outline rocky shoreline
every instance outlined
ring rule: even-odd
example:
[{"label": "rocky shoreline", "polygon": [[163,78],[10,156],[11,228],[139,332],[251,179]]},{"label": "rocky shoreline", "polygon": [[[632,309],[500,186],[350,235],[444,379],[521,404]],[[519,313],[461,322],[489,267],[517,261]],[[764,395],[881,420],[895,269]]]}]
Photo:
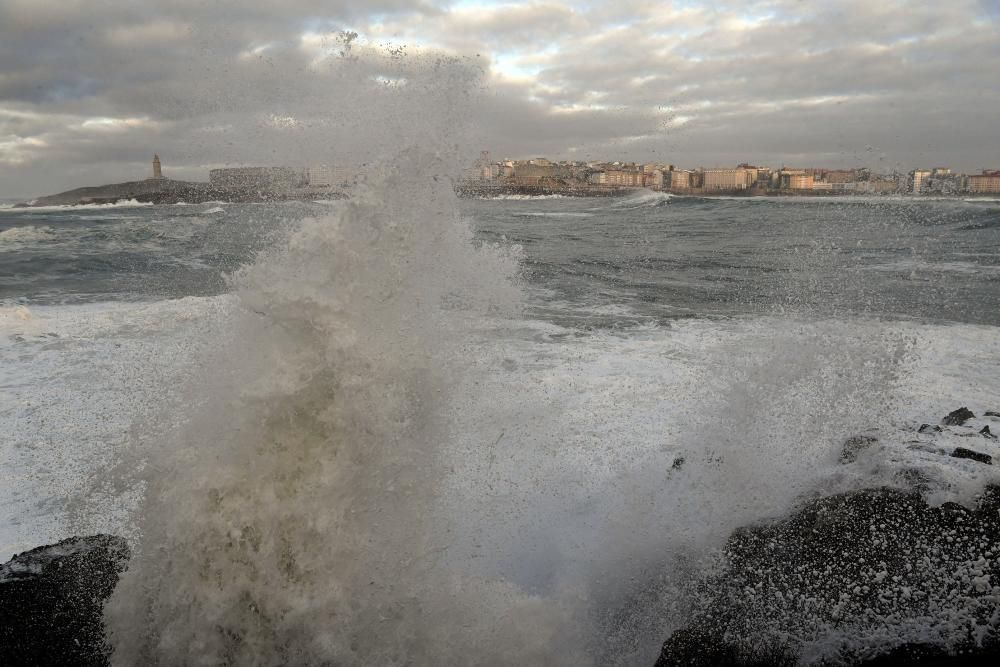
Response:
[{"label": "rocky shoreline", "polygon": [[[933,481],[919,469],[900,470],[898,488],[882,486],[812,499],[785,518],[738,529],[732,534],[714,566],[693,588],[694,610],[686,626],[674,632],[664,644],[656,667],[762,666],[767,665],[1000,665],[1000,484],[987,484],[971,507],[948,501],[933,507],[923,495],[933,490]],[[977,466],[991,466],[996,439],[988,425],[965,425],[977,417],[965,407],[948,414],[937,427],[922,423],[911,446],[929,447],[922,438],[946,436],[962,439],[966,447],[939,446],[938,455],[967,460]],[[846,439],[839,462],[851,466],[880,444],[877,437],[862,435]],[[994,411],[984,417],[1000,417]]]},{"label": "rocky shoreline", "polygon": [[130,553],[124,538],[107,535],[96,535],[87,537],[73,537],[52,545],[44,546],[16,555],[0,568],[0,665],[63,665],[96,666],[109,664],[110,649],[105,639],[103,623],[103,605],[116,586],[121,572],[126,568]]},{"label": "rocky shoreline", "polygon": [[[736,529],[715,561],[692,586],[694,604],[685,626],[672,633],[663,646],[656,666],[869,665],[1000,665],[1000,484],[986,484],[972,504],[927,502],[935,482],[919,470],[902,470],[897,485],[884,485],[808,499],[786,517]],[[127,544],[118,536],[75,537],[20,554],[0,567],[0,664],[108,665],[110,650],[104,635],[102,610],[130,556]],[[938,425],[920,424],[910,445],[928,449],[936,442],[935,454],[960,466],[990,466],[1000,447],[986,420],[1000,427],[1000,412],[987,411],[980,420],[965,407],[948,414]],[[841,466],[861,465],[880,445],[878,437],[865,434],[846,439],[840,459]]]}]

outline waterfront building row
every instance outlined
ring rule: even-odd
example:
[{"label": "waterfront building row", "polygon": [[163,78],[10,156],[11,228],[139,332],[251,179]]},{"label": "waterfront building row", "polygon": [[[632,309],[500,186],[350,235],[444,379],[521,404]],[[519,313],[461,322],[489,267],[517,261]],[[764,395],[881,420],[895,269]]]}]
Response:
[{"label": "waterfront building row", "polygon": [[[461,174],[463,183],[474,183],[570,190],[640,188],[678,192],[763,194],[767,192],[857,194],[902,192],[916,195],[937,194],[1000,194],[1000,170],[983,170],[981,174],[967,175],[953,172],[950,168],[915,169],[907,174],[874,175],[869,169],[781,168],[776,170],[744,163],[734,167],[682,169],[666,163],[586,162],[554,162],[544,158],[494,161],[484,151],[475,164]],[[283,167],[228,167],[209,170],[209,184],[215,188],[267,193],[286,194],[303,189],[347,189],[367,180],[367,167],[363,165],[317,165],[302,169]],[[153,158],[153,179],[163,178],[159,158]]]},{"label": "waterfront building row", "polygon": [[777,170],[746,164],[735,167],[703,168],[685,171],[663,163],[581,162],[554,162],[541,157],[529,160],[505,160],[491,164],[483,162],[468,171],[473,180],[502,182],[518,185],[537,185],[550,187],[590,185],[603,188],[645,188],[680,191],[723,192],[758,194],[769,191],[848,193],[889,193],[896,192],[920,194],[1000,193],[1000,170],[985,170],[982,174],[967,176],[943,167],[913,170],[908,174],[895,173],[877,176],[867,169],[783,168]]}]

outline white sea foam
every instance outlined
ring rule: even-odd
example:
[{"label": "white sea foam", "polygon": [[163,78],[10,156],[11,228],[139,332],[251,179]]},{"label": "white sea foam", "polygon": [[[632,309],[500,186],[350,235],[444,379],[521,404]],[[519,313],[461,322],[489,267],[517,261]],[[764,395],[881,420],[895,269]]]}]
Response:
[{"label": "white sea foam", "polygon": [[959,261],[933,261],[929,259],[918,259],[914,258],[888,263],[867,266],[865,270],[876,271],[908,273],[912,275],[950,273],[955,274],[978,275],[1000,275],[1000,266],[996,265]]},{"label": "white sea foam", "polygon": [[514,215],[517,217],[532,217],[555,218],[582,218],[593,217],[594,213],[571,211],[535,211],[531,212],[519,212]]},{"label": "white sea foam", "polygon": [[40,242],[53,240],[55,236],[53,229],[47,226],[29,226],[11,227],[0,232],[0,249],[7,248],[14,246],[22,246]]},{"label": "white sea foam", "polygon": [[518,194],[499,194],[497,195],[484,196],[482,199],[502,201],[504,200],[521,201],[540,200],[561,199],[566,197],[565,195],[559,194],[534,195]]},{"label": "white sea foam", "polygon": [[202,214],[212,214],[223,213],[225,209],[220,206],[215,206],[213,207],[202,211]]},{"label": "white sea foam", "polygon": [[670,193],[647,190],[638,190],[627,195],[612,200],[612,206],[616,208],[643,208],[659,206],[676,196]]},{"label": "white sea foam", "polygon": [[8,213],[31,213],[61,211],[72,211],[96,209],[102,210],[120,208],[144,207],[153,206],[152,202],[141,202],[134,199],[122,200],[112,203],[40,206],[33,206],[12,208],[6,211]]},{"label": "white sea foam", "polygon": [[[191,638],[211,654],[220,636],[198,622],[209,614],[260,652],[290,652],[279,637],[303,632],[294,655],[339,655],[339,640],[313,641],[334,612],[341,628],[377,633],[389,620],[366,620],[366,609],[405,612],[391,627],[430,633],[409,647],[422,655],[456,657],[499,616],[522,625],[501,630],[496,639],[523,638],[538,659],[558,664],[569,636],[590,654],[572,659],[602,664],[601,651],[584,640],[604,641],[599,614],[628,604],[629,579],[653,561],[667,592],[686,575],[674,559],[698,557],[743,522],[780,514],[803,493],[898,483],[896,471],[917,467],[936,482],[934,501],[969,500],[984,482],[997,479],[994,468],[946,456],[954,445],[1000,455],[995,443],[953,433],[915,434],[916,427],[964,404],[980,415],[1000,402],[1000,342],[993,327],[866,322],[797,322],[779,319],[697,320],[582,336],[554,324],[450,309],[432,316],[446,326],[440,344],[417,343],[428,323],[394,311],[419,286],[400,286],[378,312],[369,313],[372,294],[388,295],[374,265],[359,277],[368,286],[345,302],[317,288],[369,254],[332,262],[307,301],[285,298],[284,268],[292,252],[303,275],[315,275],[334,248],[360,247],[342,242],[348,229],[366,229],[363,205],[342,218],[307,221],[271,259],[242,276],[243,296],[150,303],[4,309],[0,314],[0,356],[5,369],[3,430],[23,447],[18,466],[4,469],[8,487],[29,489],[3,506],[24,508],[29,491],[72,492],[64,483],[96,467],[110,468],[120,484],[114,460],[137,454],[156,470],[156,495],[142,506],[144,543],[167,546],[171,565],[138,555],[111,618],[149,641],[150,629],[127,616],[133,595],[154,605],[154,625]],[[675,617],[649,606],[629,620],[638,630],[608,647],[615,655],[650,658]],[[4,545],[11,552],[60,536],[35,510],[5,520]],[[88,491],[90,500],[103,497],[101,529],[125,532],[121,491],[101,485]],[[881,444],[849,467],[835,463],[845,436],[875,432]],[[343,324],[361,316],[392,339],[394,344],[359,339]],[[278,627],[258,635],[259,613],[239,609],[247,598]],[[407,595],[416,595],[428,617],[407,616]],[[439,635],[459,613],[466,629],[447,639]],[[225,585],[206,582],[194,561],[207,565]],[[31,437],[32,422],[47,423],[45,439]],[[136,441],[135,420],[156,426]],[[160,644],[150,655],[176,655],[174,646]],[[396,558],[417,558],[419,564],[400,570]],[[325,372],[321,359],[335,360],[335,372]],[[177,414],[172,405],[203,405]]]},{"label": "white sea foam", "polygon": [[116,457],[116,451],[130,440],[129,424],[136,419],[152,424],[160,401],[166,400],[190,373],[191,355],[213,337],[208,331],[214,314],[224,313],[228,297],[208,299],[189,298],[173,301],[135,304],[108,303],[68,306],[0,305],[0,366],[4,369],[0,383],[0,455],[4,462],[0,491],[0,561],[14,553],[64,538],[67,531],[77,531],[76,520],[85,518],[92,528],[120,531],[126,527],[122,514],[127,500],[116,497],[102,503],[90,495],[87,480]]}]

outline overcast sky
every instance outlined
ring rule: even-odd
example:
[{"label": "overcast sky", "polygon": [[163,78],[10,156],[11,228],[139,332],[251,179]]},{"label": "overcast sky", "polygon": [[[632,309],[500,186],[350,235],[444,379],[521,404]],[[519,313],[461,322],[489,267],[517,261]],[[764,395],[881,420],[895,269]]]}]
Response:
[{"label": "overcast sky", "polygon": [[[398,106],[403,99],[417,129],[429,114],[437,117],[434,132],[469,120],[475,148],[489,149],[493,156],[663,161],[689,167],[755,162],[775,166],[867,166],[889,170],[943,165],[967,171],[1000,165],[1000,0],[826,0],[687,1],[533,2],[366,0],[238,0],[0,0],[0,197],[34,196],[77,186],[145,177],[154,151],[161,155],[166,176],[205,181],[209,167],[231,164],[351,162],[365,137],[396,141],[406,129]],[[402,89],[436,76],[449,77],[448,86],[426,84],[414,103]]]}]

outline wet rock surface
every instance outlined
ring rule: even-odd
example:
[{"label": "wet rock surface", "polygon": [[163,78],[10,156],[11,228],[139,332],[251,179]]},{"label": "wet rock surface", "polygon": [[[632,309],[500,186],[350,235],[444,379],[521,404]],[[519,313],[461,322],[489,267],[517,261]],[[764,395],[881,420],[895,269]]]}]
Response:
[{"label": "wet rock surface", "polygon": [[856,461],[860,453],[873,445],[878,443],[878,439],[875,436],[861,435],[849,437],[843,444],[840,459],[840,463],[848,463]]},{"label": "wet rock surface", "polygon": [[992,457],[989,455],[974,451],[966,448],[959,447],[954,449],[951,455],[952,457],[973,460],[988,465],[992,465]]},{"label": "wet rock surface", "polygon": [[870,489],[812,500],[784,520],[740,529],[731,536],[718,567],[697,586],[698,609],[687,626],[674,633],[664,645],[657,665],[781,665],[804,664],[900,665],[1000,664],[1000,487],[989,485],[972,509],[951,502],[933,508],[917,492],[883,488]]},{"label": "wet rock surface", "polygon": [[844,440],[839,449],[838,479],[855,478],[847,487],[832,484],[826,493],[804,498],[790,514],[736,529],[723,549],[691,585],[686,625],[672,634],[664,644],[657,665],[1000,665],[1000,478],[992,466],[1000,451],[987,414],[979,420],[967,406],[952,412],[937,425],[917,422],[886,430],[877,428]]},{"label": "wet rock surface", "polygon": [[963,425],[967,420],[975,418],[975,414],[970,411],[967,407],[962,407],[948,414],[942,421],[942,424],[947,425]]},{"label": "wet rock surface", "polygon": [[108,535],[97,535],[85,537],[73,537],[53,545],[40,547],[17,555],[0,567],[0,665],[107,665],[110,652],[105,640],[102,617],[103,604],[113,591],[129,557],[129,550],[124,539]]}]

